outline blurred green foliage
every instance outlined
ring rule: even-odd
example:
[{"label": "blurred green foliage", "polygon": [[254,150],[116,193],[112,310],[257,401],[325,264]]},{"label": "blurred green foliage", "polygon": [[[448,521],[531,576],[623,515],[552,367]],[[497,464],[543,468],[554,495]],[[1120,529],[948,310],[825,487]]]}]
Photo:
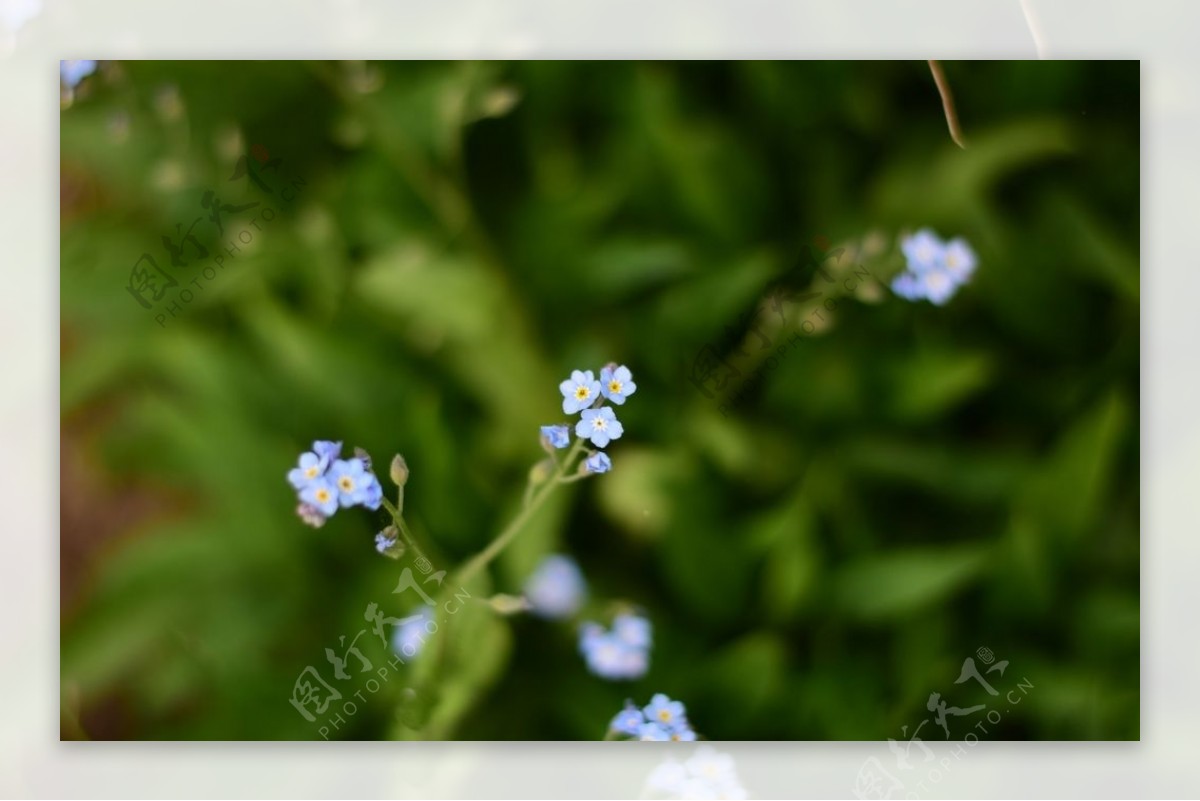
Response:
[{"label": "blurred green foliage", "polygon": [[[901,739],[925,718],[931,691],[958,705],[1007,703],[957,679],[963,660],[985,646],[1010,663],[997,687],[1034,686],[987,739],[1123,739],[1139,737],[1139,79],[1137,63],[947,63],[969,148],[953,146],[925,63],[352,63],[106,62],[62,112],[61,388],[64,458],[63,555],[83,550],[82,569],[64,571],[61,655],[64,737],[316,739],[318,732],[287,703],[299,672],[358,631],[368,602],[398,616],[397,563],[376,556],[371,538],[386,518],[352,509],[315,531],[298,522],[285,472],[315,437],[361,445],[383,464],[399,450],[411,466],[406,508],[444,568],[481,549],[517,510],[541,424],[561,420],[556,383],[573,368],[628,363],[640,390],[622,410],[626,436],[609,448],[615,471],[560,493],[500,560],[489,583],[512,593],[546,552],[571,552],[589,578],[594,618],[619,598],[645,607],[657,630],[649,676],[628,686],[587,674],[569,625],[473,613],[451,638],[453,654],[415,696],[407,672],[372,694],[333,736],[353,738],[432,736],[472,739],[598,739],[624,700],[662,691],[685,701],[695,728],[710,739]],[[981,256],[977,277],[944,308],[902,301],[873,281],[861,281],[811,335],[770,328],[772,344],[793,343],[726,414],[687,380],[687,369],[707,344],[741,365],[761,358],[746,319],[780,278],[796,275],[802,249],[821,236],[884,282],[899,265],[895,237],[923,225],[968,238]],[[226,203],[263,205],[195,228],[202,246],[221,253],[265,206],[276,212],[210,281],[198,261],[173,268],[160,239],[200,215],[206,189]],[[143,252],[181,282],[156,309],[143,310],[124,287]],[[280,159],[263,177],[274,193],[229,178],[244,153]],[[155,319],[186,285],[195,293],[176,318]],[[950,718],[956,740],[974,724]],[[363,653],[384,661],[377,639]]]}]

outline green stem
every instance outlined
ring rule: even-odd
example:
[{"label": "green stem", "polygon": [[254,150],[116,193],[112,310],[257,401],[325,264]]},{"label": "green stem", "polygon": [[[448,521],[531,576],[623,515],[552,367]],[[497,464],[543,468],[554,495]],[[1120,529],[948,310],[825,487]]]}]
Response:
[{"label": "green stem", "polygon": [[583,448],[586,439],[578,438],[551,478],[532,497],[522,510],[494,540],[482,551],[468,561],[456,574],[457,585],[463,586],[488,565],[515,539],[531,516],[537,511],[562,479],[568,467]]}]

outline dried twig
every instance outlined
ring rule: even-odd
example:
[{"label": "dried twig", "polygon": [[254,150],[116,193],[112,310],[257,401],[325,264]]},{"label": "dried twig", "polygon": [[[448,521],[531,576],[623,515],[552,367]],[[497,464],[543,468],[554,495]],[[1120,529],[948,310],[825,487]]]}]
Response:
[{"label": "dried twig", "polygon": [[963,138],[961,128],[958,121],[952,94],[939,62],[935,60],[928,60],[929,66],[942,100],[943,108],[951,138],[961,148],[965,149],[966,145]]}]

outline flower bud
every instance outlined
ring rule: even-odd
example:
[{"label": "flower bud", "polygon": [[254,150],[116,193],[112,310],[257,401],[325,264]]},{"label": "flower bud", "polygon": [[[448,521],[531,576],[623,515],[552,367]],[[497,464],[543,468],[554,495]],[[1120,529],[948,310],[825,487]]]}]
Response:
[{"label": "flower bud", "polygon": [[493,610],[502,615],[510,615],[519,613],[527,610],[531,607],[529,603],[523,596],[516,596],[505,594],[496,594],[487,601]]},{"label": "flower bud", "polygon": [[364,467],[368,471],[372,469],[372,461],[368,452],[359,447],[355,447],[354,450],[355,457],[360,459],[363,463]]},{"label": "flower bud", "polygon": [[409,476],[409,469],[405,460],[400,454],[396,454],[393,459],[390,466],[390,476],[392,481],[399,487],[405,486]]},{"label": "flower bud", "polygon": [[392,559],[398,559],[405,553],[405,545],[399,540],[399,533],[395,526],[389,526],[376,535],[375,541],[377,552]]},{"label": "flower bud", "polygon": [[543,483],[548,480],[553,473],[555,465],[552,459],[545,459],[535,464],[531,469],[529,475],[529,479],[530,483],[535,485]]}]

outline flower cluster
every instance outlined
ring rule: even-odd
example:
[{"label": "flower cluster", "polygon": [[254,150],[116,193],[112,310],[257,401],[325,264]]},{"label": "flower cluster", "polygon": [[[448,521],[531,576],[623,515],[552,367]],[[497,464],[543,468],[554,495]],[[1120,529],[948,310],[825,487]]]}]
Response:
[{"label": "flower cluster", "polygon": [[297,467],[288,472],[287,479],[297,491],[300,503],[296,512],[306,524],[319,527],[340,508],[362,505],[371,510],[378,509],[382,501],[382,487],[370,468],[369,458],[365,454],[345,460],[340,459],[342,442],[315,441],[311,451],[300,455]]},{"label": "flower cluster", "polygon": [[944,243],[932,230],[922,229],[911,236],[905,237],[900,244],[906,260],[906,269],[892,281],[892,289],[898,295],[912,301],[926,299],[937,305],[944,305],[971,277],[977,265],[976,255],[964,239],[956,238]]},{"label": "flower cluster", "polygon": [[645,741],[694,741],[697,735],[689,723],[683,703],[670,699],[666,694],[656,693],[648,705],[639,709],[627,700],[625,708],[614,717],[609,726],[610,732]]},{"label": "flower cluster", "polygon": [[533,614],[548,619],[562,619],[571,617],[578,611],[586,597],[587,591],[586,583],[577,563],[568,556],[553,554],[543,560],[525,582],[524,595]]},{"label": "flower cluster", "polygon": [[652,628],[649,619],[628,613],[623,613],[615,616],[611,630],[605,630],[603,626],[593,622],[584,623],[581,628],[579,647],[590,671],[597,676],[612,680],[630,680],[640,678],[647,672],[649,665],[649,651],[652,644]]},{"label": "flower cluster", "polygon": [[[626,399],[636,391],[637,387],[628,368],[611,363],[601,369],[599,382],[591,370],[586,371],[574,370],[568,379],[561,382],[559,388],[563,397],[562,408],[564,413],[570,415],[579,414],[580,418],[574,426],[575,435],[600,449],[623,435],[623,426],[616,416],[612,407],[604,405],[605,401],[622,406]],[[549,425],[540,427],[542,440],[547,449],[560,449],[570,444],[570,427],[566,425]],[[605,453],[591,452],[581,465],[581,473],[603,473],[611,470],[611,461]]]},{"label": "flower cluster", "polygon": [[643,797],[677,799],[744,799],[748,795],[738,778],[733,757],[706,745],[700,745],[692,757],[683,762],[668,758],[651,772],[646,781]]}]

